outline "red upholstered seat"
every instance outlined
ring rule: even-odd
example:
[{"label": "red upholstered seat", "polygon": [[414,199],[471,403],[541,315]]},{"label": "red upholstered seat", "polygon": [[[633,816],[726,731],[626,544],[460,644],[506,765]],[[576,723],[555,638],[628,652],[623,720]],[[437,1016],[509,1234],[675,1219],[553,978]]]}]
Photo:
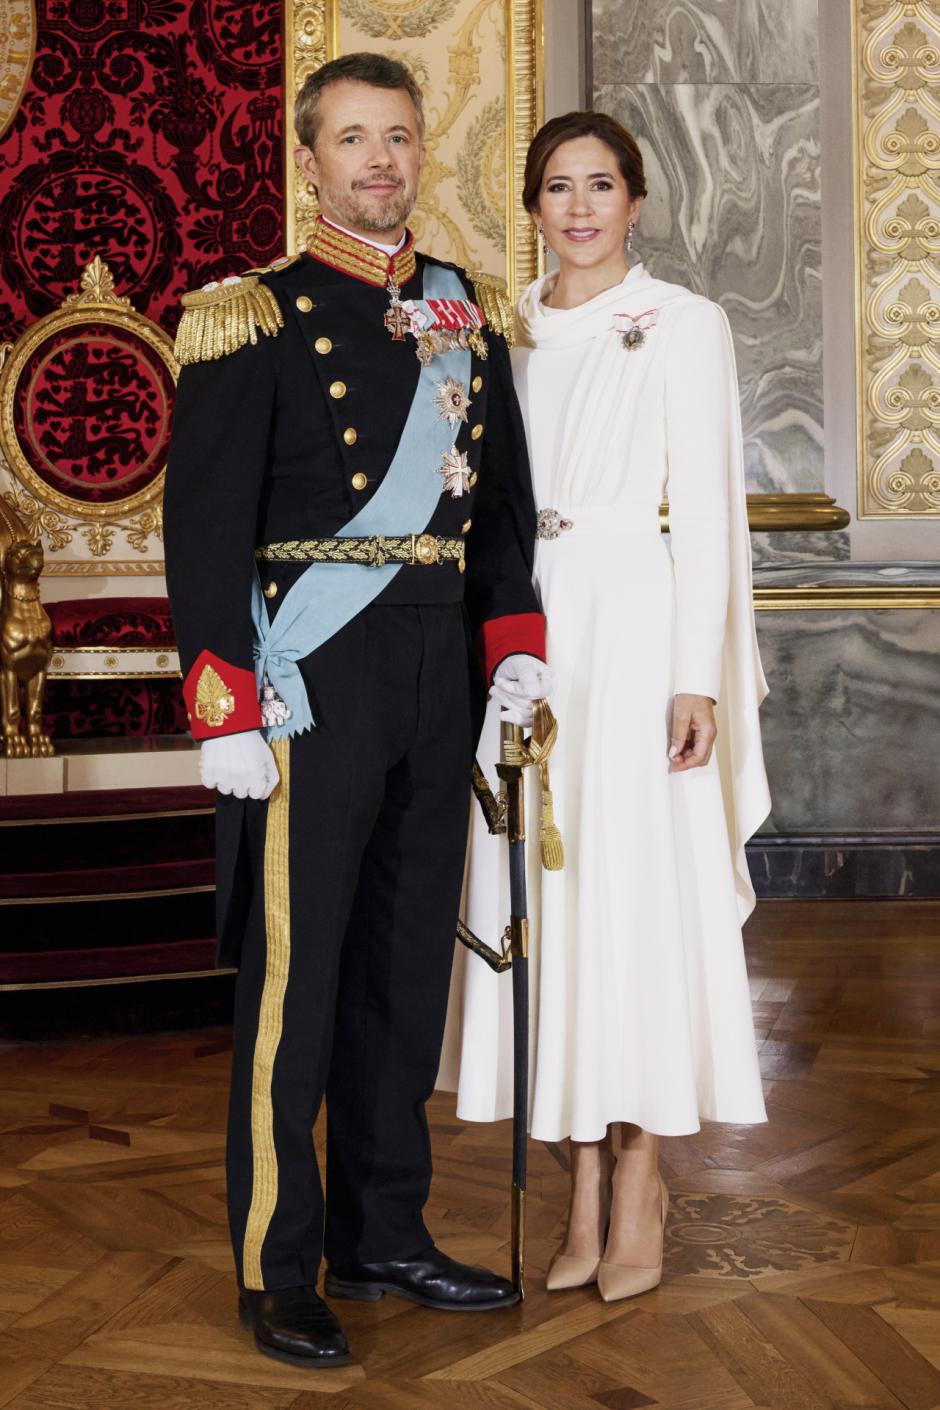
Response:
[{"label": "red upholstered seat", "polygon": [[107,597],[44,603],[52,622],[53,651],[44,704],[45,729],[55,739],[185,734],[188,728],[177,664],[173,627],[167,598]]},{"label": "red upholstered seat", "polygon": [[117,647],[128,646],[145,646],[175,650],[175,641],[168,600],[164,598],[124,598],[111,597],[43,603],[52,623],[53,645],[60,648],[87,646]]}]

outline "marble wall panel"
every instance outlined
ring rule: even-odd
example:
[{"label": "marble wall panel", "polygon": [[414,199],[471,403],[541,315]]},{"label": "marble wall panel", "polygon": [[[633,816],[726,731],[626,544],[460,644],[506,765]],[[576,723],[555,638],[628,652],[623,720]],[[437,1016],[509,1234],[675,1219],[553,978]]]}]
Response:
[{"label": "marble wall panel", "polygon": [[821,832],[880,833],[940,826],[940,772],[933,766],[940,729],[940,694],[937,690],[937,660],[940,655],[940,610],[758,611],[758,637],[770,693],[761,710],[764,749],[773,802],[770,820],[761,831],[791,835]]},{"label": "marble wall panel", "polygon": [[817,82],[818,72],[817,0],[669,0],[654,6],[647,0],[593,0],[592,15],[595,83],[786,83]]},{"label": "marble wall panel", "polygon": [[635,249],[654,275],[695,289],[723,303],[735,334],[744,426],[747,481],[752,493],[807,492],[823,490],[821,254],[820,194],[818,180],[818,90],[814,84],[609,84],[595,89],[595,107],[615,116],[636,134],[643,152],[649,190],[635,239]]}]

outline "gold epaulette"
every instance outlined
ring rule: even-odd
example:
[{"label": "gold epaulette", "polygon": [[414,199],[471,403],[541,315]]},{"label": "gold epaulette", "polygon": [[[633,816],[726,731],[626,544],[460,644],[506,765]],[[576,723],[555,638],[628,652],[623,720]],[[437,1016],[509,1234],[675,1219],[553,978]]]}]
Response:
[{"label": "gold epaulette", "polygon": [[284,255],[265,266],[253,267],[242,272],[242,277],[249,275],[259,275],[268,273],[281,272],[301,258],[299,252],[291,255]]},{"label": "gold epaulette", "polygon": [[489,326],[496,332],[502,335],[511,347],[514,341],[514,311],[508,292],[506,281],[500,277],[479,273],[471,275],[477,302],[482,310]]},{"label": "gold epaulette", "polygon": [[184,311],[176,337],[175,356],[181,365],[212,361],[237,350],[248,343],[257,344],[259,329],[268,336],[275,336],[285,323],[275,294],[253,274],[207,289],[202,289],[185,294],[182,299]]}]

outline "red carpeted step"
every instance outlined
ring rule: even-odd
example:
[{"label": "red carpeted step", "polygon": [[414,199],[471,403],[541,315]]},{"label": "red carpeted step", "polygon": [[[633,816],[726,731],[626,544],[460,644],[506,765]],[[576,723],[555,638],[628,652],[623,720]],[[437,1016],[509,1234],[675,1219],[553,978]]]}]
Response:
[{"label": "red carpeted step", "polygon": [[55,897],[66,899],[94,896],[101,898],[124,896],[128,893],[166,893],[173,891],[211,890],[214,885],[214,860],[210,857],[191,857],[183,860],[170,859],[121,866],[44,870],[36,873],[23,870],[14,874],[0,873],[0,897],[5,901],[38,901]]},{"label": "red carpeted step", "polygon": [[116,818],[164,816],[171,813],[213,812],[215,794],[199,785],[151,789],[91,790],[61,794],[43,794],[0,797],[0,826],[26,821],[50,822],[59,819],[101,822]]},{"label": "red carpeted step", "polygon": [[98,790],[71,794],[0,798],[0,986],[21,987],[144,978],[160,974],[184,974],[212,969],[214,953],[214,796],[197,786],[159,789]]},{"label": "red carpeted step", "polygon": [[183,975],[210,970],[214,967],[215,939],[202,939],[125,947],[119,950],[93,948],[77,951],[12,952],[4,955],[0,991],[17,986],[49,983],[66,984],[84,980],[102,983],[117,979],[143,978],[161,975]]}]

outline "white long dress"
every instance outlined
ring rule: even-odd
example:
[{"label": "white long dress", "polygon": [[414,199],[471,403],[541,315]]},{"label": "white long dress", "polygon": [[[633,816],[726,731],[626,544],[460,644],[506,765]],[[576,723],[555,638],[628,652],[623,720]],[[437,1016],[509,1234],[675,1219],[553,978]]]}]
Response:
[{"label": "white long dress", "polygon": [[[695,1132],[703,1120],[749,1123],[766,1121],[740,928],[754,904],[743,845],[770,810],[757,713],[766,691],[754,628],[738,395],[731,333],[720,306],[634,267],[621,284],[574,310],[551,310],[540,301],[548,276],[529,287],[519,305],[520,345],[513,352],[514,377],[526,426],[538,508],[556,510],[571,526],[537,544],[535,578],[548,626],[548,658],[557,676],[552,702],[561,731],[550,765],[556,813],[567,853],[564,871],[547,873],[538,864],[536,771],[528,770],[531,1036],[530,1131],[536,1139],[597,1141],[611,1122],[625,1120],[666,1136]],[[511,980],[457,946],[439,1087],[458,1092],[457,1116],[473,1122],[506,1118],[512,1111]],[[481,938],[494,945],[510,914],[505,841],[490,837],[475,808],[466,895],[466,921]],[[706,768],[670,773],[667,755],[671,700],[678,691],[709,695],[717,701],[718,744]],[[499,752],[498,708],[491,703],[477,756],[492,779]],[[651,315],[644,341],[628,350],[614,324],[614,314]],[[658,508],[668,491],[670,540],[660,533]]]}]

